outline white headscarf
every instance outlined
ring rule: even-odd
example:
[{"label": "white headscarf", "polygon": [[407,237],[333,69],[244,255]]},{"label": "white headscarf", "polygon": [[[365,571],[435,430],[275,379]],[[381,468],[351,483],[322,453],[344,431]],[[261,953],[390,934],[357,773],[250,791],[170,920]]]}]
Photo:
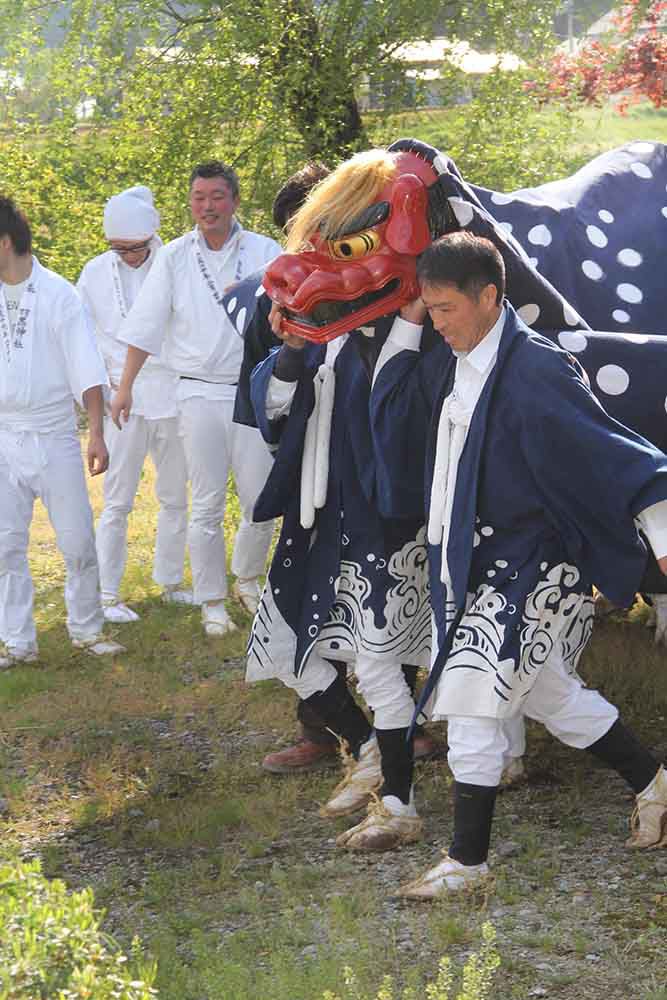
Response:
[{"label": "white headscarf", "polygon": [[138,240],[154,235],[160,224],[160,215],[154,206],[152,192],[147,186],[138,185],[113,196],[107,201],[104,211],[104,232],[107,240]]}]

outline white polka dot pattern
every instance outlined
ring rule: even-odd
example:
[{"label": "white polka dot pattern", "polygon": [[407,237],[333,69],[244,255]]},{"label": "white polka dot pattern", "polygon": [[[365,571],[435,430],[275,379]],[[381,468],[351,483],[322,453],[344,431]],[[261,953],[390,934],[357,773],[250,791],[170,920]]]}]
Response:
[{"label": "white polka dot pattern", "polygon": [[540,307],[533,303],[529,303],[519,308],[517,312],[521,319],[529,326],[536,322],[540,314]]},{"label": "white polka dot pattern", "polygon": [[618,365],[610,364],[600,368],[597,374],[596,379],[597,384],[601,391],[609,395],[621,395],[626,391],[630,383],[629,377],[626,371]]},{"label": "white polka dot pattern", "polygon": [[558,340],[560,344],[564,349],[573,353],[578,353],[586,349],[587,345],[587,338],[581,331],[562,331],[558,336]]},{"label": "white polka dot pattern", "polygon": [[617,260],[623,265],[629,267],[638,267],[642,262],[642,255],[635,250],[630,248],[624,248],[617,254]]},{"label": "white polka dot pattern", "polygon": [[589,225],[586,229],[586,233],[587,237],[592,244],[598,248],[602,248],[606,247],[608,243],[608,239],[605,233],[597,226]]},{"label": "white polka dot pattern", "polygon": [[603,277],[604,273],[601,267],[595,262],[591,260],[584,260],[581,265],[583,273],[592,280],[598,281]]},{"label": "white polka dot pattern", "polygon": [[622,283],[617,286],[617,294],[623,301],[634,304],[640,303],[643,299],[643,293],[637,286],[627,283]]},{"label": "white polka dot pattern", "polygon": [[543,224],[539,224],[539,225],[532,227],[527,234],[528,241],[534,245],[547,247],[552,243],[552,236],[548,227]]}]

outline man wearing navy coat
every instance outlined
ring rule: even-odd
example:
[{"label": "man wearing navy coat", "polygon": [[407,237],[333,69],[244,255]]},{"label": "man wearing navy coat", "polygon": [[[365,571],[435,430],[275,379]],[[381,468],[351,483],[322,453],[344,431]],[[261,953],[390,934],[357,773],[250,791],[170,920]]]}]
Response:
[{"label": "man wearing navy coat", "polygon": [[[503,721],[523,714],[537,720],[566,745],[587,750],[623,775],[637,796],[629,848],[667,846],[667,772],[620,722],[616,708],[580,682],[575,669],[592,629],[591,590],[594,585],[622,606],[631,602],[646,569],[649,544],[663,573],[667,571],[667,456],[609,416],[592,393],[580,367],[570,355],[527,327],[504,298],[504,260],[490,241],[462,232],[440,238],[422,256],[417,269],[423,298],[402,310],[404,322],[391,331],[377,364],[371,406],[377,462],[378,494],[383,517],[409,516],[416,501],[414,442],[419,433],[427,436],[426,491],[431,588],[436,634],[434,660],[426,691],[432,718],[448,720],[449,762],[455,778],[454,836],[445,859],[400,892],[408,898],[431,899],[485,877],[495,799],[506,749]],[[426,312],[443,340],[425,356],[418,351]]]}]

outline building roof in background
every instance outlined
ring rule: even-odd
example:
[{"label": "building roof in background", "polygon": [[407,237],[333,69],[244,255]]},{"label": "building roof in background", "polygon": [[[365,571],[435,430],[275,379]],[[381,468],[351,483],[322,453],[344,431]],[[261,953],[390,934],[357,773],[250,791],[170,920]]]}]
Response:
[{"label": "building roof in background", "polygon": [[486,74],[499,66],[504,70],[514,70],[523,65],[522,59],[512,53],[480,52],[472,48],[468,42],[463,41],[455,43],[444,37],[406,44],[395,50],[394,57],[412,68],[423,67],[426,73],[430,67],[438,66],[446,60],[451,61],[466,74]]}]

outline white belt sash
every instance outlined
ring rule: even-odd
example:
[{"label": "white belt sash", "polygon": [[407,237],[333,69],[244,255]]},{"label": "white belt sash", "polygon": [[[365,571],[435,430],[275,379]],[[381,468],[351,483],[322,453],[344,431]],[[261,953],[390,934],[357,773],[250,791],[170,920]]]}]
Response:
[{"label": "white belt sash", "polygon": [[331,428],[335,394],[335,377],[334,365],[339,353],[348,338],[345,334],[328,344],[324,362],[319,368],[314,379],[314,405],[306,427],[301,474],[300,503],[300,522],[302,527],[307,530],[313,527],[316,511],[325,506],[328,487]]},{"label": "white belt sash", "polygon": [[441,581],[451,590],[451,576],[448,565],[447,554],[458,468],[473,411],[463,406],[454,391],[444,402],[438,427],[435,462],[431,492],[428,528],[428,540],[431,545],[441,545]]}]

